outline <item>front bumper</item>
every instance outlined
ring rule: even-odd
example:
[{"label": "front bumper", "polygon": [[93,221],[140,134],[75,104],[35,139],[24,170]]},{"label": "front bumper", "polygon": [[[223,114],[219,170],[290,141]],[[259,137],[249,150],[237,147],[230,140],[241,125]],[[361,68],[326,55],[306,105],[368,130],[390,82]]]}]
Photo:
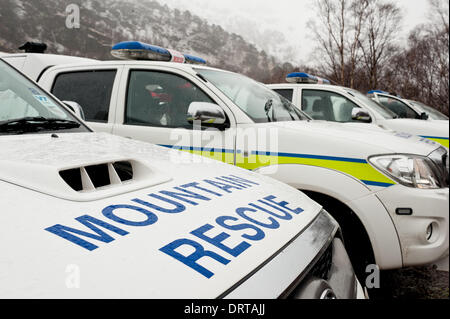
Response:
[{"label": "front bumper", "polygon": [[[313,269],[298,287],[290,294],[289,298],[300,299],[364,299],[365,297],[362,288],[353,271],[353,268],[344,246],[340,238],[335,238],[327,250],[330,255],[329,259],[330,263],[329,268],[325,269],[323,260],[327,253],[322,256]],[[316,271],[320,268],[320,272]]]},{"label": "front bumper", "polygon": [[324,209],[308,227],[299,234],[286,246],[275,255],[272,259],[267,261],[259,270],[250,276],[232,291],[222,297],[231,299],[250,298],[262,299],[277,298],[329,299],[336,298],[349,299],[365,297],[361,286],[356,278],[348,256],[340,237],[339,225]]},{"label": "front bumper", "polygon": [[[449,246],[449,188],[432,190],[410,188],[400,185],[394,185],[375,194],[384,205],[391,216],[399,238],[401,248],[403,264],[404,267],[430,264],[440,259],[448,254]],[[399,212],[408,212],[408,210],[412,211],[410,215],[400,215]]]}]

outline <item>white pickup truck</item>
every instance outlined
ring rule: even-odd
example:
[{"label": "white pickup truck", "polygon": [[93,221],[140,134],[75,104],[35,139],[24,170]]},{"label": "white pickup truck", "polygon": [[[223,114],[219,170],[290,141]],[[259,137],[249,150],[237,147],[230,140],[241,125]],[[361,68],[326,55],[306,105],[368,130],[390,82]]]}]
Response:
[{"label": "white pickup truck", "polygon": [[442,145],[448,149],[449,145],[449,128],[448,121],[441,121],[433,122],[420,119],[424,115],[414,113],[414,118],[409,118],[406,116],[400,116],[381,104],[376,102],[364,94],[356,90],[335,85],[330,85],[322,81],[316,81],[321,78],[302,72],[297,72],[286,75],[289,82],[276,84],[270,84],[267,86],[282,95],[305,112],[314,119],[319,120],[347,123],[355,125],[371,126],[403,133],[415,135],[434,141]]},{"label": "white pickup truck", "polygon": [[[195,64],[168,62],[176,57],[182,62],[185,57],[162,48],[137,42],[124,42],[114,47],[113,52],[116,56],[130,60],[72,62],[73,57],[66,57],[66,64],[55,63],[51,55],[42,65],[32,64],[37,71],[22,69],[26,74],[39,74],[38,83],[62,100],[76,102],[82,106],[88,123],[95,131],[111,133],[134,140],[147,141],[173,149],[197,154],[216,159],[272,177],[304,192],[322,205],[334,216],[342,227],[347,249],[357,273],[364,274],[367,264],[376,262],[381,269],[388,269],[432,263],[448,255],[448,239],[449,199],[447,150],[435,142],[406,134],[400,134],[379,129],[347,127],[338,123],[313,121],[285,99],[260,83],[238,74]],[[17,56],[36,60],[36,55],[12,55],[5,57],[11,61]],[[202,63],[201,59],[190,58],[193,62]],[[41,62],[46,59],[45,55],[38,55]],[[142,60],[148,58],[159,61]]]},{"label": "white pickup truck", "polygon": [[55,98],[0,59],[0,225],[0,298],[247,298],[365,298],[345,250],[338,224],[321,206],[293,188],[267,177],[215,161],[188,154],[182,163],[172,162],[169,149],[104,133],[94,133]]},{"label": "white pickup truck", "polygon": [[367,93],[368,97],[373,99],[393,112],[400,118],[420,119],[424,120],[437,121],[446,121],[445,123],[448,127],[449,121],[448,123],[449,118],[437,110],[420,102],[412,100],[405,99],[398,96],[393,95],[383,91],[377,90],[372,90]]}]

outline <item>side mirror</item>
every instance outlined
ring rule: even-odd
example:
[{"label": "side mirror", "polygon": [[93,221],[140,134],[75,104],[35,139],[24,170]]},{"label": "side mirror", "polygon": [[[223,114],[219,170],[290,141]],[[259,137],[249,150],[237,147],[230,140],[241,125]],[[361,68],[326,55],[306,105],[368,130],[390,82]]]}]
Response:
[{"label": "side mirror", "polygon": [[423,120],[428,120],[429,116],[426,112],[422,112],[420,115],[420,119]]},{"label": "side mirror", "polygon": [[366,123],[370,123],[372,120],[370,115],[367,111],[360,108],[356,108],[356,107],[352,109],[352,120],[353,120]]},{"label": "side mirror", "polygon": [[189,106],[187,114],[187,121],[192,124],[195,121],[199,121],[204,124],[222,125],[226,123],[226,116],[224,112],[220,106],[216,104],[205,102],[192,102]]},{"label": "side mirror", "polygon": [[82,108],[77,102],[71,101],[63,101],[64,104],[76,115],[83,120],[85,120],[85,116]]}]

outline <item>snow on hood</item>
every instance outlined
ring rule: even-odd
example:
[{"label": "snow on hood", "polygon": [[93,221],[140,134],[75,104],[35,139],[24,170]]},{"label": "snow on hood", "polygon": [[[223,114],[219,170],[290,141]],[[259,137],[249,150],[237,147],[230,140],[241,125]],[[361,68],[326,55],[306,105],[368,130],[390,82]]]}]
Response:
[{"label": "snow on hood", "polygon": [[[184,162],[175,163],[171,157],[171,150],[106,134],[84,133],[80,134],[59,134],[59,138],[53,138],[48,134],[13,137],[0,137],[0,223],[3,227],[0,233],[0,298],[216,298],[236,284],[274,255],[310,224],[321,210],[320,206],[302,193],[276,180],[219,162],[188,155]],[[61,195],[55,187],[47,187],[48,181],[45,176],[63,168],[124,159],[136,160],[157,173],[158,182],[112,195],[79,202]],[[211,251],[210,255],[198,261],[202,268],[190,266],[177,259],[173,251],[188,256],[197,249]],[[207,237],[214,238],[222,233],[229,234],[223,240],[228,252],[208,242]],[[242,216],[247,216],[271,227],[257,226]],[[15,174],[19,174],[20,178],[13,180]],[[194,242],[201,246],[192,246]]]},{"label": "snow on hood", "polygon": [[449,121],[431,121],[415,119],[390,119],[385,121],[389,127],[393,128],[397,131],[410,132],[413,130],[417,135],[422,136],[449,137]]}]

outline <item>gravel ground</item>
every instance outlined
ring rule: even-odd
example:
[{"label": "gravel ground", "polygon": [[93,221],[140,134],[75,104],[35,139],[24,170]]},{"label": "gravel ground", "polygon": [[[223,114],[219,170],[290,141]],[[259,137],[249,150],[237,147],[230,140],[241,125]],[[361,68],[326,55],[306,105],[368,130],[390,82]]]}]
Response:
[{"label": "gravel ground", "polygon": [[370,289],[369,294],[371,299],[449,299],[449,272],[437,270],[435,266],[430,266],[428,267],[423,267],[407,268],[396,270],[382,271],[380,274],[380,289]]}]

